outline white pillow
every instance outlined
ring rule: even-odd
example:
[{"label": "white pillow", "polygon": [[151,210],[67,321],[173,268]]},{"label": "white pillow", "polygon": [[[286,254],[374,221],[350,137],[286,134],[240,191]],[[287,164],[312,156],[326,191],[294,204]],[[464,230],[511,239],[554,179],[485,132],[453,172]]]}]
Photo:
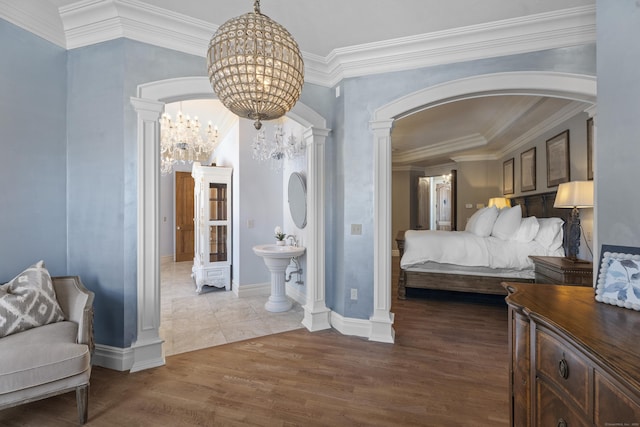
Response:
[{"label": "white pillow", "polygon": [[495,206],[483,208],[475,212],[468,221],[465,230],[481,237],[488,237],[491,233],[494,224],[498,215],[498,210]]},{"label": "white pillow", "polygon": [[522,218],[520,225],[517,231],[512,236],[510,240],[525,243],[531,242],[537,235],[540,227],[539,223],[536,217],[532,216],[533,217]]},{"label": "white pillow", "polygon": [[519,227],[522,217],[522,211],[520,205],[513,206],[515,207],[501,209],[491,231],[491,235],[504,240],[508,240],[515,234]]},{"label": "white pillow", "polygon": [[562,245],[563,235],[562,226],[564,222],[561,218],[538,218],[539,226],[539,230],[534,240],[541,244],[544,247],[551,251],[559,249]]}]

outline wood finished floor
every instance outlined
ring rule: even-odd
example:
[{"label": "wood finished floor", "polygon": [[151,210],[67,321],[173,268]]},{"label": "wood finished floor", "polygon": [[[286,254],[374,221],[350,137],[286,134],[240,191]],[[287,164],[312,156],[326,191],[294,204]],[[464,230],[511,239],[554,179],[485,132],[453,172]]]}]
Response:
[{"label": "wood finished floor", "polygon": [[[501,297],[472,298],[461,295],[421,292],[402,302],[393,297],[392,310],[395,314],[396,344],[373,343],[361,338],[344,336],[333,330],[311,333],[303,329],[243,341],[168,357],[166,366],[131,374],[95,367],[92,373],[87,426],[460,426],[508,426],[508,366],[507,309]],[[0,411],[0,426],[77,426],[75,392],[56,397]],[[394,259],[394,281],[398,261]]]}]

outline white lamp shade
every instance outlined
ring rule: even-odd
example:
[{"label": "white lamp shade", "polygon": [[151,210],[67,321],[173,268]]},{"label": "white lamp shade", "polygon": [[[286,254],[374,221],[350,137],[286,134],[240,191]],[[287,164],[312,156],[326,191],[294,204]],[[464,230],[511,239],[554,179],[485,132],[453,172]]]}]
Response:
[{"label": "white lamp shade", "polygon": [[572,181],[570,182],[560,184],[558,188],[554,204],[554,208],[580,208],[593,207],[594,193],[593,181]]},{"label": "white lamp shade", "polygon": [[499,210],[505,207],[510,207],[511,203],[510,199],[502,197],[497,197],[493,198],[490,198],[488,203],[488,207],[496,206]]}]

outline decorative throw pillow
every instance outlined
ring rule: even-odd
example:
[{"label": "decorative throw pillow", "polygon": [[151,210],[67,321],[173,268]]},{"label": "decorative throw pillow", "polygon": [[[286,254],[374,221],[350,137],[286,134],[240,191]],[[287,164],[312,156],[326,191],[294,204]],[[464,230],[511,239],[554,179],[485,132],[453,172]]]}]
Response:
[{"label": "decorative throw pillow", "polygon": [[64,314],[57,301],[51,278],[42,260],[25,270],[9,282],[0,286],[0,337],[5,336],[40,326],[64,320]]},{"label": "decorative throw pillow", "polygon": [[498,216],[498,210],[495,206],[483,208],[475,212],[468,221],[465,230],[481,237],[488,237],[491,233],[495,221]]},{"label": "decorative throw pillow", "polygon": [[506,241],[511,238],[519,228],[522,217],[522,212],[521,207],[518,205],[513,207],[501,209],[499,214],[493,226],[491,233],[491,235]]}]

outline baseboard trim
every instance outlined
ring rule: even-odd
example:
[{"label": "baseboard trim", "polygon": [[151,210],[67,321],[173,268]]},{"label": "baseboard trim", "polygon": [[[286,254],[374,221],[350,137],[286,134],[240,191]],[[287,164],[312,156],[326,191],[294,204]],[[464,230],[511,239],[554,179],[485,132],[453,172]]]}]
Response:
[{"label": "baseboard trim", "polygon": [[108,345],[96,344],[93,356],[92,357],[92,365],[119,371],[129,371],[133,365],[134,353],[132,348],[121,348],[109,346]]},{"label": "baseboard trim", "polygon": [[348,335],[369,338],[371,333],[371,325],[370,321],[365,319],[347,318],[333,311],[330,314],[331,326],[343,335]]},{"label": "baseboard trim", "polygon": [[301,305],[307,304],[306,303],[306,295],[299,291],[298,286],[287,283],[286,285],[286,289],[285,291],[287,296],[291,298]]},{"label": "baseboard trim", "polygon": [[268,282],[252,284],[248,284],[239,286],[236,282],[232,282],[232,291],[236,296],[241,297],[248,297],[268,294],[270,289],[270,283]]}]

